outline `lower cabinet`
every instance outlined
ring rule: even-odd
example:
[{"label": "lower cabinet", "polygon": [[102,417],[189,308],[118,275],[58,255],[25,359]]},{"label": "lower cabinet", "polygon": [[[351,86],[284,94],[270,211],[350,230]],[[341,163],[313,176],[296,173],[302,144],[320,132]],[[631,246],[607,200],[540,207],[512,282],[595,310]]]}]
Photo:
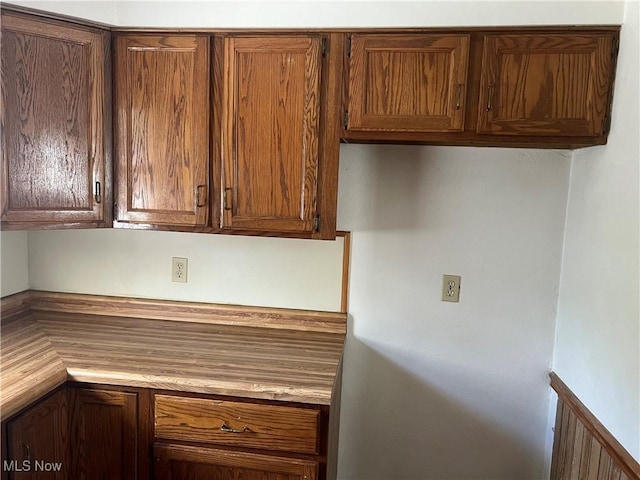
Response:
[{"label": "lower cabinet", "polygon": [[135,391],[67,387],[60,390],[24,411],[6,424],[5,434],[7,447],[2,460],[3,479],[12,480],[121,480],[148,479],[149,450],[140,441],[141,432],[145,431],[140,425],[139,404],[139,393]]},{"label": "lower cabinet", "polygon": [[72,441],[70,473],[70,478],[80,480],[137,479],[138,453],[137,449],[139,433],[138,422],[138,394],[133,392],[79,388],[70,390],[70,437]]},{"label": "lower cabinet", "polygon": [[[323,428],[321,407],[315,406],[296,406],[200,397],[156,394],[154,398],[154,436],[155,478],[159,480],[239,480],[315,480],[319,477],[321,453],[327,449],[321,443]],[[322,471],[326,470],[323,462]]]},{"label": "lower cabinet", "polygon": [[318,440],[320,412],[317,408],[305,408],[258,403],[233,401],[219,399],[157,394],[154,398],[155,426],[155,438],[159,440],[196,442],[207,444],[269,450],[313,455],[318,452]]},{"label": "lower cabinet", "polygon": [[179,445],[156,444],[154,449],[155,457],[155,479],[160,480],[192,480],[196,479],[235,480],[316,480],[318,476],[318,463],[313,461],[287,458],[275,456],[195,446]]},{"label": "lower cabinet", "polygon": [[335,475],[328,465],[334,463],[335,451],[331,448],[330,413],[338,414],[327,406],[288,403],[148,390],[136,388],[72,384],[64,387],[2,424],[2,480],[147,480],[151,478],[162,480],[322,480]]},{"label": "lower cabinet", "polygon": [[3,458],[2,466],[3,478],[41,480],[39,479],[58,480],[69,478],[66,470],[68,446],[67,423],[67,396],[65,390],[61,390],[41,401],[9,422],[6,427],[6,458]]}]

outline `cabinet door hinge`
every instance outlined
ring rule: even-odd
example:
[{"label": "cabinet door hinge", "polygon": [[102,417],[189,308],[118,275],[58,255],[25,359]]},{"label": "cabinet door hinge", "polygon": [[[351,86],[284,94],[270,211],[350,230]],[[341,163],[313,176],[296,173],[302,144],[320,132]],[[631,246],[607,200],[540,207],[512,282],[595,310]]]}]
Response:
[{"label": "cabinet door hinge", "polygon": [[345,131],[348,127],[348,111],[345,111],[344,113],[343,120],[343,124]]},{"label": "cabinet door hinge", "polygon": [[320,216],[321,215],[317,214],[314,219],[314,227],[313,225],[314,232],[318,232],[319,231],[320,223]]},{"label": "cabinet door hinge", "polygon": [[612,47],[611,54],[612,58],[616,58],[619,51],[619,42],[618,38],[614,38],[612,42]]},{"label": "cabinet door hinge", "polygon": [[327,38],[323,36],[321,48],[322,56],[324,58],[326,58],[327,50]]},{"label": "cabinet door hinge", "polygon": [[347,39],[347,56],[350,57],[351,57],[352,42],[352,38],[350,35]]}]

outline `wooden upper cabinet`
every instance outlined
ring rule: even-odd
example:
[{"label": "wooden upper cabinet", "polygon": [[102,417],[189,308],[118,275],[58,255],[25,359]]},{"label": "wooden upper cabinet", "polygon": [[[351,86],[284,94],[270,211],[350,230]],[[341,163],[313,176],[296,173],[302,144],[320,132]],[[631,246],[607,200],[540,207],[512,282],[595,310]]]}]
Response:
[{"label": "wooden upper cabinet", "polygon": [[384,131],[397,132],[451,132],[463,130],[467,81],[467,69],[469,53],[469,35],[417,34],[388,35],[383,34],[354,34],[351,38],[351,50],[349,62],[348,130]]},{"label": "wooden upper cabinet", "polygon": [[184,226],[206,225],[208,221],[209,181],[209,37],[205,35],[121,35],[116,38],[115,49],[116,95],[116,171],[117,195],[116,221],[123,222]]},{"label": "wooden upper cabinet", "polygon": [[95,226],[103,223],[110,210],[110,177],[105,165],[110,147],[110,115],[105,83],[109,68],[105,50],[109,48],[109,32],[32,17],[3,12],[1,57],[2,79],[2,155],[1,196],[3,228],[28,228],[69,224]]},{"label": "wooden upper cabinet", "polygon": [[221,227],[231,229],[284,232],[314,232],[317,203],[321,92],[322,39],[320,35],[277,36],[230,36],[223,40],[224,64],[222,110],[222,210]]},{"label": "wooden upper cabinet", "polygon": [[606,134],[607,127],[605,119],[610,107],[610,91],[612,84],[612,60],[615,56],[613,34],[568,33],[547,34],[507,34],[485,35],[484,44],[477,132],[499,135],[557,136],[600,136]]}]

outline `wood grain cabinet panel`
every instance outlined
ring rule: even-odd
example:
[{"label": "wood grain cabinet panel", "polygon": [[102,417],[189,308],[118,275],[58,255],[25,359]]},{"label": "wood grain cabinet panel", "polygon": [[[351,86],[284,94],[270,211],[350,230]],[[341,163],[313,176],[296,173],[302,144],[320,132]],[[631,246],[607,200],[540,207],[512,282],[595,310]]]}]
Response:
[{"label": "wood grain cabinet panel", "polygon": [[70,390],[71,408],[70,428],[73,445],[71,452],[72,464],[71,469],[73,480],[107,480],[112,479],[133,480],[138,478],[137,470],[138,427],[138,401],[136,393],[113,390],[78,389]]},{"label": "wood grain cabinet panel", "polygon": [[67,391],[61,390],[48,397],[7,423],[7,459],[3,463],[3,472],[7,474],[9,479],[32,480],[64,480],[72,477],[68,475],[67,448],[69,444],[67,425],[68,406]]},{"label": "wood grain cabinet panel", "polygon": [[313,461],[279,457],[275,456],[198,447],[178,445],[156,444],[154,449],[155,455],[155,468],[154,477],[158,480],[205,480],[210,479],[225,480],[316,480],[318,476],[318,464]]},{"label": "wood grain cabinet panel", "polygon": [[138,392],[74,387],[62,389],[21,413],[6,424],[7,449],[2,453],[10,463],[2,479],[93,480],[146,480],[149,474],[151,441],[146,432],[144,407],[149,404],[141,404]]},{"label": "wood grain cabinet panel", "polygon": [[235,402],[208,399],[161,395],[155,395],[155,432],[157,438],[208,443],[312,454],[318,453],[319,410],[270,405]]},{"label": "wood grain cabinet panel", "polygon": [[70,224],[101,225],[111,207],[104,208],[109,202],[110,176],[106,172],[105,164],[110,141],[110,116],[105,79],[109,71],[108,60],[109,32],[32,17],[11,14],[3,11],[1,60],[2,64],[2,156],[1,195],[3,228],[32,228]]},{"label": "wood grain cabinet panel", "polygon": [[560,136],[599,136],[606,134],[605,118],[610,108],[610,90],[612,83],[612,60],[615,56],[613,35],[599,34],[554,33],[550,34],[498,34],[485,36],[477,129],[478,133],[498,135]]},{"label": "wood grain cabinet panel", "polygon": [[319,133],[320,126],[322,37],[317,35],[232,37],[224,38],[222,165],[222,228],[283,232],[313,232],[317,207]]},{"label": "wood grain cabinet panel", "polygon": [[183,226],[207,225],[209,212],[209,38],[205,35],[119,35],[115,42],[116,100],[117,198],[116,221],[121,222]]},{"label": "wood grain cabinet panel", "polygon": [[439,132],[462,131],[464,124],[465,101],[467,82],[467,69],[469,53],[469,35],[420,34],[389,35],[385,34],[354,34],[351,38],[351,51],[349,65],[348,130],[415,132]]}]

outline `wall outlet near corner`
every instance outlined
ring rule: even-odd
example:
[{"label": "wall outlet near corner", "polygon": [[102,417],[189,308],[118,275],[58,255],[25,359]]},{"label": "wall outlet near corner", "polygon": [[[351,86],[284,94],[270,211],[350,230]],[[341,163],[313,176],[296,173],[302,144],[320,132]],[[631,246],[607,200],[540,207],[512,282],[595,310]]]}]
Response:
[{"label": "wall outlet near corner", "polygon": [[448,275],[443,275],[442,294],[442,301],[451,302],[459,302],[460,288],[461,276],[455,275]]},{"label": "wall outlet near corner", "polygon": [[188,259],[180,257],[172,257],[172,276],[171,278],[172,282],[176,282],[187,283],[188,263]]}]

